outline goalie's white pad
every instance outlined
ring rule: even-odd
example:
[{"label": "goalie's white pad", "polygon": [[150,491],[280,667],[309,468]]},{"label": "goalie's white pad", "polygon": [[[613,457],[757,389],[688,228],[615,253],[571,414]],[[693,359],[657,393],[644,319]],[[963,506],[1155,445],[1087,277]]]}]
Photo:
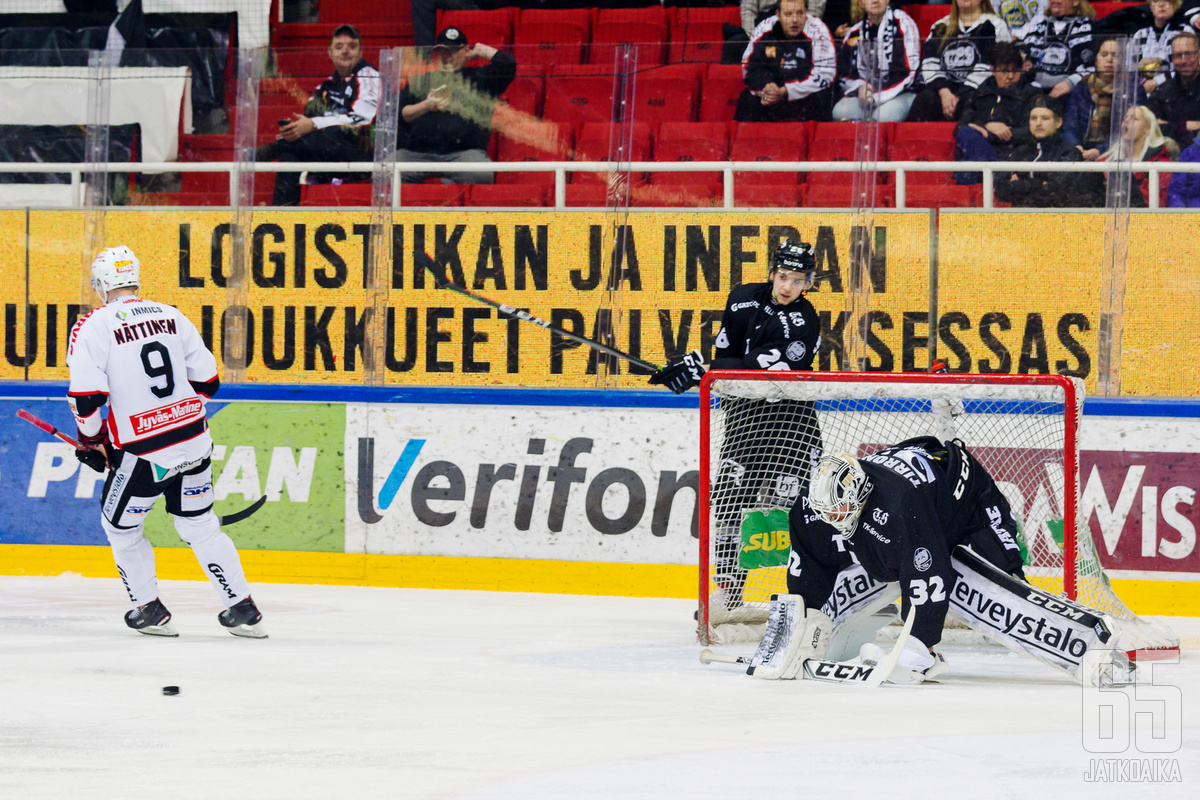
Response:
[{"label": "goalie's white pad", "polygon": [[901,596],[899,582],[881,583],[870,578],[861,565],[856,563],[839,573],[834,583],[834,589],[820,610],[833,622],[833,631],[827,653],[822,658],[829,660],[843,661],[858,655],[862,645],[874,641],[879,630],[897,619],[900,610],[894,604]]},{"label": "goalie's white pad", "polygon": [[800,595],[777,594],[772,596],[766,631],[746,673],[758,679],[775,680],[794,680],[801,671],[805,659],[825,657],[833,622],[823,613],[815,609],[806,609]]},{"label": "goalie's white pad", "polygon": [[1071,675],[1083,685],[1125,685],[1134,682],[1134,667],[1121,647],[1122,633],[1118,622],[1098,611],[1034,587],[1007,574],[968,549],[960,547],[951,556],[957,579],[949,599],[953,610],[971,628],[985,634],[1017,652],[1021,652]]}]

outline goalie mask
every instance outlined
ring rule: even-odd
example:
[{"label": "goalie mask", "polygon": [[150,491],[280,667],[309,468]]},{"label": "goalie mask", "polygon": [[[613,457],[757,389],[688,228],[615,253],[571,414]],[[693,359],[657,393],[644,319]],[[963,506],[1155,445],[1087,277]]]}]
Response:
[{"label": "goalie mask", "polygon": [[118,246],[102,250],[94,259],[91,266],[91,286],[106,303],[108,293],[117,288],[140,287],[140,262],[131,249],[125,246]]},{"label": "goalie mask", "polygon": [[814,468],[809,488],[809,506],[822,520],[836,529],[847,540],[851,538],[866,499],[873,487],[857,460],[847,453],[821,457]]}]

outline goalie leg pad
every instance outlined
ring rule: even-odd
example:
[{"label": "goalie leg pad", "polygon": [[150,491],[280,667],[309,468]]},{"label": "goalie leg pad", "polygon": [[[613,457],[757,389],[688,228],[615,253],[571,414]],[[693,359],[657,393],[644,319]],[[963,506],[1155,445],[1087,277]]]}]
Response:
[{"label": "goalie leg pad", "polygon": [[833,630],[828,650],[822,658],[840,661],[853,658],[864,644],[874,642],[878,631],[895,620],[900,612],[894,604],[901,596],[898,582],[880,583],[870,578],[858,563],[841,571],[835,580],[833,590],[820,610],[832,620]]},{"label": "goalie leg pad", "polygon": [[957,578],[950,597],[951,608],[968,626],[993,638],[1011,649],[1023,653],[1071,675],[1085,685],[1094,685],[1098,679],[1115,686],[1131,682],[1134,666],[1116,647],[1114,621],[1095,610],[1037,588],[1005,573],[968,549],[956,548],[951,559]]},{"label": "goalie leg pad", "polygon": [[766,632],[747,670],[747,675],[766,680],[791,680],[798,676],[806,658],[823,658],[827,650],[833,622],[823,613],[815,609],[806,609],[800,595],[777,594],[772,596]]}]

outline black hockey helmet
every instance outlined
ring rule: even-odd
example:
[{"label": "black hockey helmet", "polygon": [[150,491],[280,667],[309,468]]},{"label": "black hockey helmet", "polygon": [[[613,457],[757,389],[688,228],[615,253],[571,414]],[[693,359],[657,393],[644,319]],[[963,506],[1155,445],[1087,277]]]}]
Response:
[{"label": "black hockey helmet", "polygon": [[810,273],[815,273],[816,268],[815,259],[815,251],[813,246],[798,239],[784,239],[773,254],[770,263],[769,274],[773,274],[778,269]]}]

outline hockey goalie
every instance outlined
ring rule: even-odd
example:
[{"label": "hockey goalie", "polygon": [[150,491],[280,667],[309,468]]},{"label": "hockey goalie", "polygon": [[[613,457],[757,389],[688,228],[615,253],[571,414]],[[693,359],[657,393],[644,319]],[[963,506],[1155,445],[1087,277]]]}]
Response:
[{"label": "hockey goalie", "polygon": [[1135,667],[1122,647],[1122,631],[1114,618],[1034,587],[1025,580],[1016,524],[1008,503],[992,479],[961,442],[928,436],[910,439],[860,459],[844,454],[824,456],[815,464],[807,495],[799,498],[790,512],[791,549],[787,571],[787,593],[773,597],[766,632],[747,671],[756,678],[796,679],[806,659],[845,660],[857,655],[863,665],[879,664],[884,653],[874,642],[878,629],[894,617],[894,602],[899,597],[904,620],[913,614],[911,630],[889,679],[891,683],[920,683],[947,672],[948,666],[937,650],[950,609],[971,628],[1070,675],[1084,685],[1130,683]]}]

